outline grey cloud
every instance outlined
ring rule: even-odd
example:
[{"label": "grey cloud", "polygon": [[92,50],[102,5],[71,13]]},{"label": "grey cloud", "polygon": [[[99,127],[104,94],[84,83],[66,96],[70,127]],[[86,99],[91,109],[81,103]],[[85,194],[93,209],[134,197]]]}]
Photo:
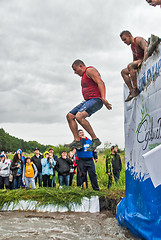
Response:
[{"label": "grey cloud", "polygon": [[[55,1],[51,0],[11,0],[0,1],[0,14],[1,18],[0,27],[0,50],[1,54],[0,63],[0,76],[1,86],[0,90],[1,98],[0,110],[1,114],[0,123],[7,123],[25,123],[30,125],[37,124],[43,124],[45,129],[50,123],[56,131],[60,132],[60,137],[68,138],[71,134],[68,128],[68,134],[64,135],[64,127],[67,132],[67,124],[65,116],[75,105],[82,101],[80,82],[81,80],[78,76],[74,75],[71,66],[72,62],[78,58],[84,60],[86,64],[95,66],[99,71],[107,87],[107,97],[113,105],[113,110],[108,112],[105,107],[90,119],[91,123],[96,127],[102,136],[102,140],[106,138],[105,133],[100,128],[101,125],[109,135],[113,135],[112,131],[118,129],[120,135],[123,136],[123,126],[120,130],[120,116],[123,121],[123,81],[120,74],[121,69],[125,67],[132,59],[131,49],[122,43],[119,36],[120,32],[125,29],[129,29],[134,34],[145,36],[147,38],[153,29],[155,33],[160,32],[159,26],[155,23],[160,21],[160,15],[153,14],[154,21],[150,18],[152,10],[144,0],[128,1],[122,0],[114,4],[113,1],[97,0],[72,0],[68,1],[64,0]],[[107,122],[111,122],[112,126],[109,130]],[[41,132],[44,137],[49,134]]]}]

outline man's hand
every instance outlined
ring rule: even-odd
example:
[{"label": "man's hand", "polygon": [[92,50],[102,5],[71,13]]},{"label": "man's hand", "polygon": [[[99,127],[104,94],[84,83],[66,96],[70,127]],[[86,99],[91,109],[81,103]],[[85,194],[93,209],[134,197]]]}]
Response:
[{"label": "man's hand", "polygon": [[141,66],[142,62],[142,60],[138,60],[138,68]]},{"label": "man's hand", "polygon": [[103,99],[101,98],[102,101],[104,105],[105,105],[108,110],[111,110],[112,109],[112,105],[105,99]]}]

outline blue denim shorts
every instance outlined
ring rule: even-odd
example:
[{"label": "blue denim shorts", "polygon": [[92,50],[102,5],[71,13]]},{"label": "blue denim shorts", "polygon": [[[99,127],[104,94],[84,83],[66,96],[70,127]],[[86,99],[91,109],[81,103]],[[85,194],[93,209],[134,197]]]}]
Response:
[{"label": "blue denim shorts", "polygon": [[76,112],[81,112],[86,111],[89,115],[90,116],[94,113],[102,108],[103,104],[102,100],[99,98],[94,98],[84,101],[78,105],[70,111],[71,114],[75,115],[78,113]]}]

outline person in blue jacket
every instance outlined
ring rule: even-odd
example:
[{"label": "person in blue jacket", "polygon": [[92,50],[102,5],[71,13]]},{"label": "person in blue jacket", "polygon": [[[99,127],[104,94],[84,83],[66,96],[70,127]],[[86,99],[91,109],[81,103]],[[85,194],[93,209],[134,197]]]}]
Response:
[{"label": "person in blue jacket", "polygon": [[[54,154],[54,150],[55,149],[51,148],[47,151],[49,151],[50,158],[53,158],[55,161],[55,165],[58,158],[56,154]],[[56,171],[54,165],[53,168],[53,176],[52,183],[52,187],[56,187]]]},{"label": "person in blue jacket", "polygon": [[83,145],[83,148],[79,150],[77,150],[77,157],[78,159],[77,164],[77,168],[79,169],[78,173],[80,178],[81,184],[83,187],[83,183],[87,181],[86,179],[87,173],[87,171],[91,182],[91,183],[93,190],[99,191],[99,189],[96,172],[95,169],[95,165],[93,159],[93,151],[89,151],[87,150],[90,144],[91,144],[91,140],[86,137],[85,138],[84,131],[82,130],[78,130],[78,133],[81,141]]},{"label": "person in blue jacket", "polygon": [[25,156],[24,158],[23,153],[21,149],[17,149],[16,153],[18,154],[20,160],[20,157],[23,163],[23,167],[25,164]]},{"label": "person in blue jacket", "polygon": [[52,162],[50,156],[49,158],[49,153],[47,150],[44,154],[44,158],[42,160],[41,158],[42,169],[42,173],[43,187],[51,187],[52,185],[53,171],[53,167],[51,167],[56,165],[54,158],[53,160],[52,158]]}]

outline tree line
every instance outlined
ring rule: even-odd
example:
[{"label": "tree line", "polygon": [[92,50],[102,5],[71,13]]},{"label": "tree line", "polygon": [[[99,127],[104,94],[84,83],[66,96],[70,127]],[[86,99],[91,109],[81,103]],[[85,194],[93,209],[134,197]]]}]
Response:
[{"label": "tree line", "polygon": [[4,129],[2,128],[0,128],[0,148],[1,152],[2,150],[6,152],[14,152],[18,149],[22,149],[23,152],[30,153],[34,152],[34,150],[36,147],[39,148],[40,152],[44,152],[50,148],[53,148],[55,153],[59,155],[60,155],[62,150],[68,150],[62,145],[55,146],[49,145],[45,145],[41,144],[36,141],[25,141],[22,139],[20,139],[10,135],[11,134],[6,133]]}]

